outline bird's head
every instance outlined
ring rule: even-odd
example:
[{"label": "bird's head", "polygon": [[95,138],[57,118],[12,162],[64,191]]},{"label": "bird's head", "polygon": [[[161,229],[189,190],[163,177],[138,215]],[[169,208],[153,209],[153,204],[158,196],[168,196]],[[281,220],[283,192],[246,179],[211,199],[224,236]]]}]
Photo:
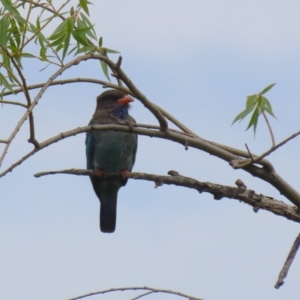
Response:
[{"label": "bird's head", "polygon": [[108,114],[112,114],[114,116],[118,118],[123,118],[127,116],[128,114],[128,110],[130,107],[129,103],[133,101],[134,101],[133,98],[121,91],[117,90],[109,90],[102,93],[102,94],[97,97],[97,102],[96,111],[94,115],[95,116],[96,116],[98,112],[102,112],[106,111]]}]

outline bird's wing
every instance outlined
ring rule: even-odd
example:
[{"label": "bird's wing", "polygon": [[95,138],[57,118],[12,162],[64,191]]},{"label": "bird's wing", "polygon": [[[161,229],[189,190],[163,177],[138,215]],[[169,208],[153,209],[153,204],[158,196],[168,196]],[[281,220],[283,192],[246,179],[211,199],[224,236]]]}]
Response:
[{"label": "bird's wing", "polygon": [[[87,168],[90,169],[94,169],[93,160],[94,156],[95,144],[95,139],[94,132],[87,132],[86,137],[85,143],[86,145],[86,150],[87,164]],[[94,124],[93,120],[91,120],[88,125],[94,125]]]}]

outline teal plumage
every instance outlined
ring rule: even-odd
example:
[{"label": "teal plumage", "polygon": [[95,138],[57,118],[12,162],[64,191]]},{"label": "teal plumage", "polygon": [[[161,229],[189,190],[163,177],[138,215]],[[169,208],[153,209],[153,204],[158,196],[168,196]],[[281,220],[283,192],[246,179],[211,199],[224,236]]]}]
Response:
[{"label": "teal plumage", "polygon": [[[100,228],[102,232],[115,232],[116,218],[117,198],[120,187],[125,186],[127,182],[126,173],[131,171],[134,165],[137,148],[137,135],[133,133],[116,131],[97,131],[95,132],[88,132],[86,138],[86,146],[87,168],[98,171],[100,176],[90,176],[91,181],[95,192],[101,203],[100,214]],[[122,92],[115,90],[108,90],[97,97],[97,103],[96,110],[89,125],[116,124],[121,121],[127,121],[135,123],[135,120],[128,114],[129,104],[133,99]],[[104,173],[118,173],[122,172],[122,177],[115,177],[105,178]]]}]

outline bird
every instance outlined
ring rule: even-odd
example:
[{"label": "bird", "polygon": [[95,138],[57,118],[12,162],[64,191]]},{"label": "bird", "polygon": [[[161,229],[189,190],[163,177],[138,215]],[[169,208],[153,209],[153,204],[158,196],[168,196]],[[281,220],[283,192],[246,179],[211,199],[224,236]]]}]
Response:
[{"label": "bird", "polygon": [[[125,132],[108,130],[106,131],[91,131],[86,133],[86,147],[87,169],[97,171],[98,176],[90,176],[91,183],[96,194],[100,201],[100,230],[105,233],[111,233],[115,231],[116,224],[117,202],[118,192],[121,187],[126,185],[128,178],[128,174],[132,169],[135,162],[137,147],[137,134],[129,132]],[[95,112],[89,124],[92,125],[117,124],[121,122],[125,122],[136,123],[135,119],[129,115],[130,103],[135,100],[120,90],[107,90],[97,97],[97,103]],[[105,177],[105,173],[121,173],[120,177]]]}]

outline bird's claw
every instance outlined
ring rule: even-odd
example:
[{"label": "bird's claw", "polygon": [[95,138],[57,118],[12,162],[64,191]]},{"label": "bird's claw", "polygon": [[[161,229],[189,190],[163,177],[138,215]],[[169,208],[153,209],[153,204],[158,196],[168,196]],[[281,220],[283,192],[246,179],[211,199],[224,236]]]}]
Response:
[{"label": "bird's claw", "polygon": [[122,170],[121,173],[123,179],[128,178],[129,175],[129,171],[127,170]]},{"label": "bird's claw", "polygon": [[98,170],[96,170],[97,176],[100,177],[104,177],[104,171],[100,169]]}]

